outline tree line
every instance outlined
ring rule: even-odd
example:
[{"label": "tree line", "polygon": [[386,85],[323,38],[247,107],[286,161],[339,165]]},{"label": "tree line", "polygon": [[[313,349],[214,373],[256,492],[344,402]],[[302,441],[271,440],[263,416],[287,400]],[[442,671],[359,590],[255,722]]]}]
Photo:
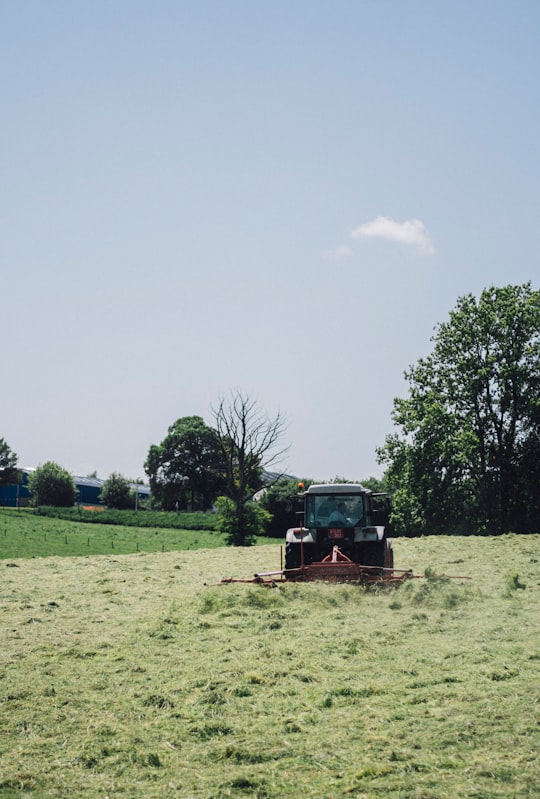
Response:
[{"label": "tree line", "polygon": [[[389,492],[393,498],[393,524],[397,532],[408,534],[523,531],[540,530],[540,293],[527,284],[485,289],[478,298],[470,294],[459,298],[448,319],[435,328],[432,352],[407,370],[408,396],[394,399],[392,418],[394,428],[376,454],[385,471],[381,480],[368,487]],[[270,418],[258,403],[242,392],[233,391],[212,409],[214,423],[209,425],[199,416],[182,417],[173,423],[161,443],[150,446],[144,467],[149,480],[153,505],[164,510],[204,510],[215,505],[230,543],[245,544],[273,518],[272,527],[290,522],[298,489],[295,481],[282,478],[269,488],[267,472],[279,463],[286,449],[282,444],[287,424],[280,413]],[[0,438],[0,481],[5,482],[16,466],[16,458],[4,440]],[[121,475],[112,475],[106,493],[110,504],[126,494]],[[265,487],[262,503],[250,501]]]},{"label": "tree line", "polygon": [[[270,516],[263,506],[251,500],[266,485],[265,472],[278,462],[287,448],[281,445],[286,425],[280,411],[273,417],[268,416],[259,403],[240,391],[232,391],[227,398],[222,397],[213,411],[214,426],[207,425],[200,416],[183,417],[171,425],[163,441],[150,447],[144,466],[150,485],[153,507],[163,510],[206,510],[215,506],[219,515],[219,527],[232,545],[250,544],[256,534],[263,533]],[[36,505],[71,506],[75,500],[76,488],[70,474],[55,462],[48,462],[31,473],[28,478],[28,486]],[[105,482],[100,495],[102,501],[111,508],[132,508],[129,483],[120,475],[114,472]],[[15,475],[16,457],[3,439],[0,448],[0,480],[7,483]],[[2,451],[5,458],[5,466],[3,470]]]},{"label": "tree line", "polygon": [[[46,505],[57,507],[72,507],[77,498],[77,487],[70,473],[54,461],[48,461],[38,467],[28,475],[28,488],[35,506]],[[119,509],[129,509],[134,507],[135,501],[135,493],[132,489],[129,481],[122,475],[118,473],[112,473],[104,483],[100,493],[100,500],[110,508]],[[17,457],[4,439],[0,437],[0,485],[10,484],[21,484],[21,474],[17,467]]]}]

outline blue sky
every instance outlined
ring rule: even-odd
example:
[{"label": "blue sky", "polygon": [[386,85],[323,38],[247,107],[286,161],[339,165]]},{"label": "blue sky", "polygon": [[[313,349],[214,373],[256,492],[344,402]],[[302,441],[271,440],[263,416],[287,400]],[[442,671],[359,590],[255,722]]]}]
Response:
[{"label": "blue sky", "polygon": [[0,4],[1,125],[0,130],[0,263],[4,338],[0,430],[25,467],[54,460],[75,473],[142,475],[149,444],[161,442],[170,424],[183,415],[199,415],[212,423],[211,407],[233,388],[250,394],[273,416],[279,409],[288,420],[289,452],[283,468],[302,477],[359,479],[382,472],[374,453],[391,431],[392,398],[406,394],[403,372],[431,349],[430,338],[460,296],[489,286],[531,282],[538,289],[540,273],[540,3],[532,2],[398,0],[231,2],[22,0]]}]

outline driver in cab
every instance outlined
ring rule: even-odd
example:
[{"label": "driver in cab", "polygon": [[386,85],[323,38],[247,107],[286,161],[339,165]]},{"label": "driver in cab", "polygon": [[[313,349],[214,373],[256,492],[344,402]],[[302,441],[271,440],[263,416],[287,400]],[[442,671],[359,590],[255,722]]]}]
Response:
[{"label": "driver in cab", "polygon": [[344,502],[338,502],[337,506],[333,509],[328,518],[328,525],[341,525],[345,526],[350,524],[350,521],[346,515],[346,506]]}]

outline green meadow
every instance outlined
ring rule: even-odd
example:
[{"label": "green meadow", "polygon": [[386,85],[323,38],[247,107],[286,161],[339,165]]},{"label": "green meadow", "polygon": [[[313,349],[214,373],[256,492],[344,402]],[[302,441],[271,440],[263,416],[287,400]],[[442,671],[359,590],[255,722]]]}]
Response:
[{"label": "green meadow", "polygon": [[[31,510],[18,511],[4,508],[0,510],[0,559],[57,556],[81,556],[109,554],[130,554],[138,552],[160,552],[206,548],[225,547],[224,536],[212,529],[185,529],[180,526],[184,520],[186,525],[207,523],[211,514],[164,514],[156,513],[115,511],[96,512],[59,509],[66,518],[38,514]],[[260,538],[257,543],[269,543],[276,540]],[[154,526],[149,526],[148,521],[153,521]],[[84,521],[78,521],[81,515]],[[210,523],[216,523],[213,517]]]},{"label": "green meadow", "polygon": [[395,541],[396,565],[424,576],[394,588],[365,589],[357,585],[279,584],[275,588],[239,583],[219,585],[220,578],[279,569],[280,543],[243,549],[221,548],[124,554],[114,551],[100,556],[4,558],[0,563],[0,799],[69,799],[248,798],[458,799],[538,797],[540,782],[540,535],[497,537],[430,537]]}]

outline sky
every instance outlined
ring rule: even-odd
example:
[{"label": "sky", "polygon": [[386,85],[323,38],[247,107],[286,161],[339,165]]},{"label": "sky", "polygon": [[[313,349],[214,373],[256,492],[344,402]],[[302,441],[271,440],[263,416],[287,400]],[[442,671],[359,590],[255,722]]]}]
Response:
[{"label": "sky", "polygon": [[196,414],[212,425],[212,408],[232,391],[243,391],[273,418],[279,411],[286,419],[284,472],[323,481],[339,476],[354,480],[383,474],[375,452],[392,432],[393,399],[407,395],[406,369],[432,350],[431,337],[461,296],[491,287],[540,281],[540,4],[535,0],[276,0],[266,3],[243,0],[1,0],[0,5],[0,283],[3,337],[0,403],[0,432],[25,468],[53,460],[76,475],[143,477],[148,448],[160,442],[175,419]]}]

